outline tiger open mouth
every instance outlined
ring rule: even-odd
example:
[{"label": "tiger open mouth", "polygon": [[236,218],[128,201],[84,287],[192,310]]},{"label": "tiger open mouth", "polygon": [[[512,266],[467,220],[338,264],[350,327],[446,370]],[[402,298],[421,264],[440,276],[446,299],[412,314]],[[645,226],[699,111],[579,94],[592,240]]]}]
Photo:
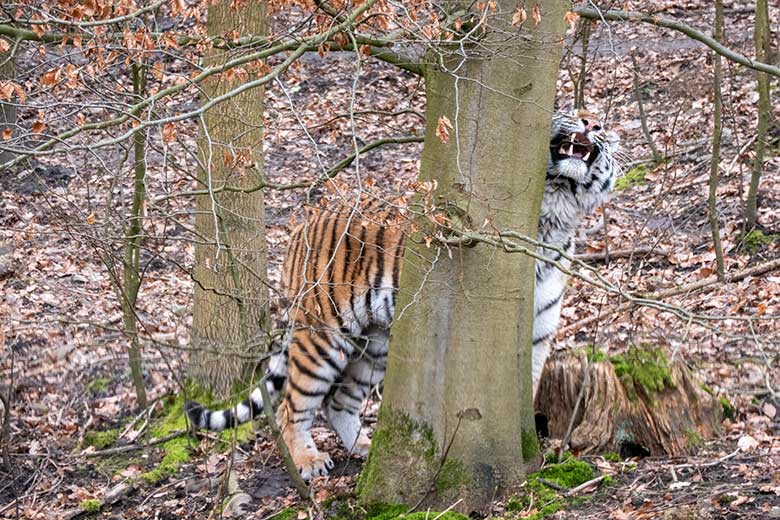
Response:
[{"label": "tiger open mouth", "polygon": [[576,158],[586,162],[589,159],[593,150],[593,145],[584,133],[574,132],[557,145],[557,150],[558,156]]}]

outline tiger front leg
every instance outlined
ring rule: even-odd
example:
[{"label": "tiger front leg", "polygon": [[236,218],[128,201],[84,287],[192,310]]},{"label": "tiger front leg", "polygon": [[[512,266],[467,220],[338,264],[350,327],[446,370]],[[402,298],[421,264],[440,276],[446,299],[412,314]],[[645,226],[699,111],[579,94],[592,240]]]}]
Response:
[{"label": "tiger front leg", "polygon": [[307,481],[319,476],[325,476],[334,465],[328,453],[319,451],[315,444],[310,431],[315,414],[313,410],[299,412],[294,410],[289,401],[285,400],[277,412],[277,421],[281,430],[283,438],[295,465],[298,469],[303,479]]}]

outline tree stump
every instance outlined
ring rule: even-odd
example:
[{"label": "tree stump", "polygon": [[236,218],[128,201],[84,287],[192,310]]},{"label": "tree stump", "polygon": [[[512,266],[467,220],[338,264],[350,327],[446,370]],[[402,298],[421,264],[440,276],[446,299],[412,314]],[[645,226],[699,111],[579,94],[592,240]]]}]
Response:
[{"label": "tree stump", "polygon": [[[669,364],[662,350],[633,347],[626,354],[609,358],[600,353],[593,362],[587,363],[585,354],[568,352],[555,353],[548,361],[541,379],[535,405],[540,433],[546,433],[551,438],[563,439],[566,435],[585,379],[586,386],[573,423],[569,445],[573,451],[581,453],[617,452],[624,456],[642,455],[671,456],[689,454],[702,444],[703,440],[719,435],[723,414],[722,403],[697,381],[685,364],[679,361]],[[586,364],[589,377],[583,378]]]}]

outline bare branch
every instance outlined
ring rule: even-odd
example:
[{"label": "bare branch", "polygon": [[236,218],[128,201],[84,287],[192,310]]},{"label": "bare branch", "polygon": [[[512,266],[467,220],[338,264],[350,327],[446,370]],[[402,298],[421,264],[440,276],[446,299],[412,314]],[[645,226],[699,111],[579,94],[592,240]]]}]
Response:
[{"label": "bare branch", "polygon": [[637,12],[618,10],[603,10],[587,7],[575,7],[574,12],[584,18],[602,21],[606,20],[615,21],[622,21],[636,23],[646,23],[660,27],[671,29],[682,33],[693,39],[702,43],[717,53],[732,61],[755,70],[780,77],[780,67],[757,61],[736,52],[723,45],[708,35],[684,23],[664,17]]}]

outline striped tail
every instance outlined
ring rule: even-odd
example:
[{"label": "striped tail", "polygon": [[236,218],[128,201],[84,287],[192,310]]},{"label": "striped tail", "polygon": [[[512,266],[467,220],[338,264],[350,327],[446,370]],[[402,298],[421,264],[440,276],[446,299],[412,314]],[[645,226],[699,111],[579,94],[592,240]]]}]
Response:
[{"label": "striped tail", "polygon": [[[209,410],[196,401],[186,401],[184,409],[191,423],[195,428],[215,431],[219,431],[229,428],[234,428],[251,420],[263,414],[264,405],[261,390],[259,386],[252,391],[249,397],[234,407],[222,410]],[[265,384],[273,406],[278,402],[278,398],[285,384],[287,376],[287,349],[272,356],[263,381],[259,384]]]}]

